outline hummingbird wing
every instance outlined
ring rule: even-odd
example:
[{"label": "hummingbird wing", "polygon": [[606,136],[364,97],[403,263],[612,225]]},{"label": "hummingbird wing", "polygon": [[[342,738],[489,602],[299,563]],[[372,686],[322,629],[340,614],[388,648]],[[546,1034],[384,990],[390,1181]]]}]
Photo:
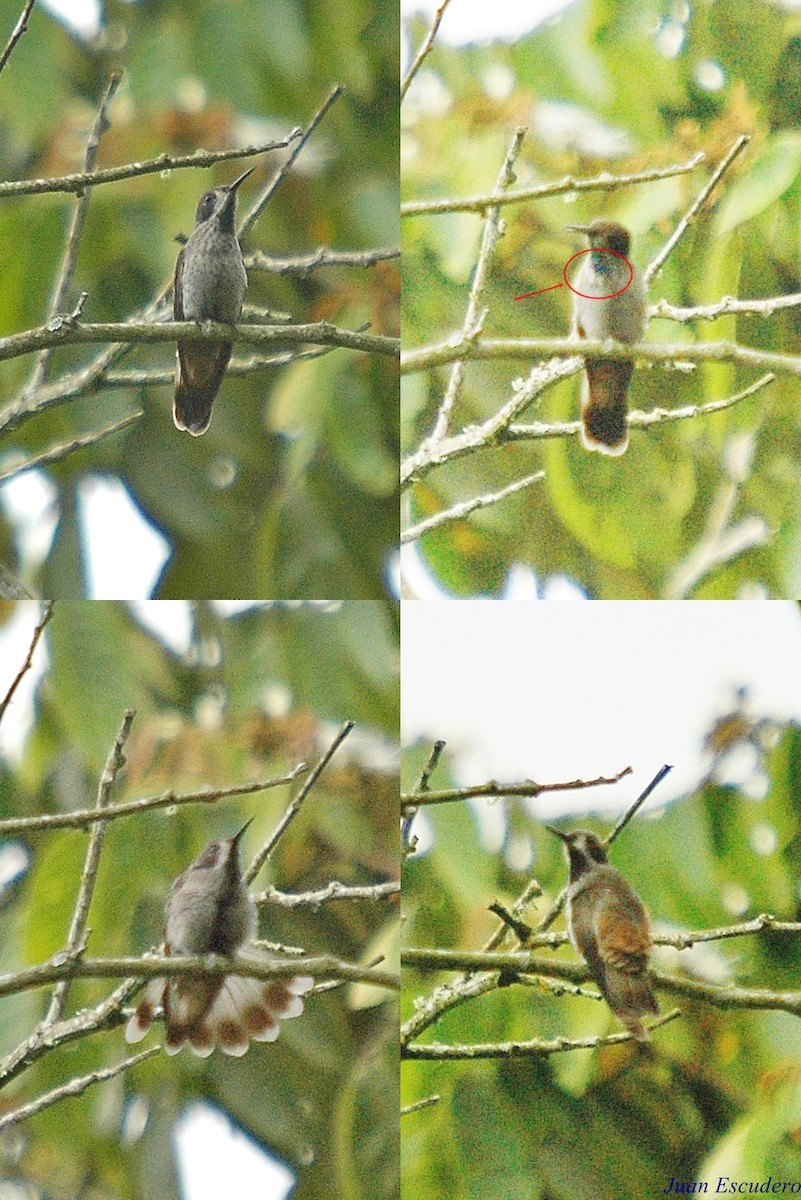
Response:
[{"label": "hummingbird wing", "polygon": [[645,1012],[658,1013],[659,1007],[648,973],[651,939],[648,915],[638,896],[619,874],[616,881],[620,886],[608,890],[603,902],[599,905],[595,926],[601,975],[595,978],[612,1011],[631,1031],[638,1040],[648,1040],[648,1034],[641,1021]]},{"label": "hummingbird wing", "polygon": [[183,268],[185,249],[181,249],[178,255],[174,275],[173,302],[173,314],[174,320],[179,321],[184,319],[184,314],[182,288]]}]

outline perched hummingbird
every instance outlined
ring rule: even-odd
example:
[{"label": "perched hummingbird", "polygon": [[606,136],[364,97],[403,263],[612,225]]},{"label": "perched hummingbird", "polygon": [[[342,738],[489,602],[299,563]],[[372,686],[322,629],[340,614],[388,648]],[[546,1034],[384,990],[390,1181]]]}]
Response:
[{"label": "perched hummingbird", "polygon": [[567,918],[570,941],[585,960],[593,978],[614,1014],[640,1042],[650,1040],[642,1019],[645,1013],[658,1014],[659,1008],[648,973],[651,939],[648,913],[639,897],[620,871],[608,863],[605,847],[595,834],[582,830],[566,833],[553,826],[545,827],[563,841],[570,869],[567,893]]},{"label": "perched hummingbird", "polygon": [[[201,322],[209,320],[235,325],[241,314],[247,279],[235,225],[237,190],[255,168],[251,168],[229,185],[209,190],[200,199],[197,210],[195,228],[178,256],[174,279],[173,319]],[[232,342],[177,342],[177,375],[173,414],[176,427],[195,436],[203,434],[209,426],[212,407],[232,353]]]},{"label": "perched hummingbird", "polygon": [[[175,1055],[187,1041],[194,1053],[202,1057],[209,1056],[217,1043],[226,1055],[241,1056],[248,1050],[249,1041],[274,1041],[279,1035],[279,1020],[301,1015],[304,995],[313,987],[313,978],[301,975],[269,981],[233,976],[184,977],[178,976],[151,980],[125,1031],[126,1042],[138,1042],[147,1034],[158,1007],[163,1009],[166,1032],[165,1051]],[[253,961],[266,961],[257,949],[248,945],[256,936],[257,918],[256,905],[242,877],[238,855],[239,840],[250,821],[231,837],[210,843],[173,884],[166,906],[165,943],[166,955],[238,954]]]},{"label": "perched hummingbird", "polygon": [[[589,225],[570,225],[566,227],[584,233],[593,252],[583,256],[573,285],[582,295],[574,294],[573,330],[579,338],[611,339],[629,344],[641,340],[646,325],[646,292],[640,273],[632,265],[633,275],[629,284],[629,265],[617,255],[629,256],[630,238],[628,230],[617,222],[597,218]],[[627,395],[633,368],[633,362],[596,359],[586,361],[582,400],[582,443],[587,449],[614,456],[623,454],[628,444]]]}]

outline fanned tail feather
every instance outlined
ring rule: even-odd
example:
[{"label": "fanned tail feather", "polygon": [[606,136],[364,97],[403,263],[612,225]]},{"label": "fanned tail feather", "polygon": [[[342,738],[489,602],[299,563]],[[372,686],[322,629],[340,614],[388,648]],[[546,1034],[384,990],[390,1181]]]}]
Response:
[{"label": "fanned tail feather", "polygon": [[[165,1052],[175,1055],[186,1043],[197,1056],[207,1057],[217,1045],[226,1054],[237,1057],[245,1054],[251,1041],[275,1041],[280,1033],[280,1021],[300,1016],[304,1008],[303,997],[313,988],[313,977],[299,975],[290,978],[265,981],[239,976],[227,976],[222,980],[153,980],[126,1028],[126,1041],[140,1041],[148,1031],[158,1007],[164,1007],[166,1029]],[[207,983],[202,992],[197,985],[201,982]]]}]

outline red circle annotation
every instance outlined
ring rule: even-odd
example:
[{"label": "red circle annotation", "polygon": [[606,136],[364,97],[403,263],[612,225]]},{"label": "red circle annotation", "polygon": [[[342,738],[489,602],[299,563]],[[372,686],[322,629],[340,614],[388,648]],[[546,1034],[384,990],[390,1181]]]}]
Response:
[{"label": "red circle annotation", "polygon": [[[564,283],[574,294],[590,300],[603,300],[613,298],[625,292],[632,282],[634,273],[633,266],[625,255],[613,249],[591,247],[582,250],[571,256],[565,265],[563,272]],[[608,253],[616,256],[625,262],[629,270],[629,277],[623,287],[612,293],[600,296],[594,296],[579,292],[570,282],[567,276],[568,269],[574,260],[588,253],[599,254]],[[528,298],[552,290],[562,287],[562,282],[554,285],[514,297],[516,301]]]}]

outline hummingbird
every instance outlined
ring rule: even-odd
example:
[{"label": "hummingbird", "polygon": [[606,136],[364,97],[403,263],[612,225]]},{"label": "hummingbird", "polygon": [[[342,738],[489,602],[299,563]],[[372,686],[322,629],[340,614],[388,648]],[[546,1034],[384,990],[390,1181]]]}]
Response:
[{"label": "hummingbird", "polygon": [[566,833],[548,824],[547,829],[563,841],[569,865],[569,881],[567,889],[567,921],[570,941],[585,960],[592,976],[613,1013],[638,1041],[647,1042],[651,1037],[643,1024],[644,1013],[658,1014],[659,1008],[648,973],[651,944],[650,922],[645,906],[621,872],[608,863],[605,846],[595,834],[584,829]]},{"label": "hummingbird", "polygon": [[[237,190],[255,168],[250,168],[229,185],[207,190],[199,201],[194,229],[178,256],[175,269],[173,311],[175,321],[190,320],[200,323],[209,319],[234,326],[240,317],[247,283],[247,278],[235,225]],[[173,414],[176,427],[195,436],[203,434],[209,426],[213,402],[218,392],[232,352],[232,342],[182,342],[177,342],[177,374]]]},{"label": "hummingbird", "polygon": [[[217,1044],[227,1055],[240,1056],[247,1052],[249,1041],[274,1041],[279,1035],[279,1021],[302,1014],[304,997],[313,986],[313,978],[301,975],[269,981],[233,975],[225,976],[156,978],[150,981],[138,1006],[128,1022],[125,1034],[126,1042],[138,1042],[146,1035],[159,1007],[163,1010],[166,1029],[165,1051],[175,1055],[186,1042],[197,1056],[207,1057]],[[165,951],[167,955],[238,954],[257,962],[267,961],[252,944],[257,928],[257,909],[239,867],[239,841],[250,821],[229,838],[211,842],[174,882],[165,909]]]},{"label": "hummingbird", "polygon": [[[592,252],[583,256],[574,283],[575,291],[583,294],[573,296],[573,331],[579,338],[608,339],[629,343],[640,341],[646,326],[646,292],[640,273],[632,266],[631,282],[628,260],[630,232],[618,222],[600,218],[587,225],[570,225],[566,227],[584,233]],[[631,361],[595,359],[586,361],[581,405],[582,415],[582,442],[585,448],[612,456],[624,454],[628,444],[627,397],[633,366]]]}]

